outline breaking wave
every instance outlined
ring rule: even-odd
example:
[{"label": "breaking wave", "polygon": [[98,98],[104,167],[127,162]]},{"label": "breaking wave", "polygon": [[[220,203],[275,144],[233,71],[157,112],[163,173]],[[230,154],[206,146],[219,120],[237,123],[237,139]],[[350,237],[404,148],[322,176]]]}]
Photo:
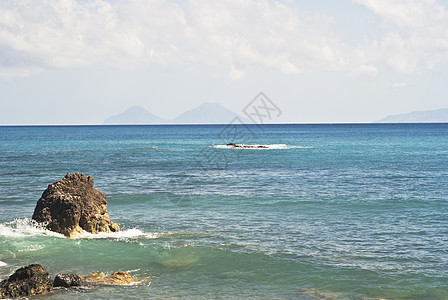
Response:
[{"label": "breaking wave", "polygon": [[[113,239],[117,240],[146,239],[158,239],[195,238],[211,235],[207,232],[195,232],[177,231],[155,232],[146,232],[137,228],[130,228],[132,229],[127,229],[117,232],[102,232],[94,234],[84,231],[77,234],[73,239]],[[11,222],[4,223],[0,224],[0,237],[11,238],[21,238],[35,236],[48,236],[62,238],[66,238],[64,235],[45,229],[44,224],[39,223],[31,219],[25,218],[23,219],[17,219]],[[26,251],[34,251],[40,249],[28,249],[27,247]]]},{"label": "breaking wave", "polygon": [[[62,238],[66,237],[61,234],[45,229],[44,225],[31,219],[25,218],[23,219],[17,219],[11,222],[4,223],[0,224],[0,237],[13,238],[18,238],[34,236],[50,236]],[[141,238],[152,239],[160,237],[163,234],[157,233],[148,233],[136,228],[110,233],[103,233],[93,234],[86,232],[79,233],[75,238],[86,239],[104,239],[108,238],[117,239],[124,239]]]},{"label": "breaking wave", "polygon": [[51,236],[63,238],[65,237],[61,234],[45,229],[44,225],[37,222],[27,218],[22,219],[15,219],[14,221],[0,224],[0,236],[3,237],[17,238],[24,237],[40,235]]}]

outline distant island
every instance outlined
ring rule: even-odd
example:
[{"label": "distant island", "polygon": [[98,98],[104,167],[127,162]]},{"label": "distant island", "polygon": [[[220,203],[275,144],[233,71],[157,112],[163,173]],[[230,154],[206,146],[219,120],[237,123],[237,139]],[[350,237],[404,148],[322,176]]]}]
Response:
[{"label": "distant island", "polygon": [[141,106],[134,106],[119,114],[110,117],[105,120],[103,124],[113,125],[152,124],[226,124],[233,120],[235,117],[239,117],[244,123],[249,123],[249,120],[231,111],[217,103],[203,103],[197,107],[181,114],[177,117],[173,119],[167,119],[161,118],[153,114]]},{"label": "distant island", "polygon": [[380,120],[373,122],[376,123],[448,123],[448,108],[442,108],[435,110],[418,111],[402,114],[390,115]]}]

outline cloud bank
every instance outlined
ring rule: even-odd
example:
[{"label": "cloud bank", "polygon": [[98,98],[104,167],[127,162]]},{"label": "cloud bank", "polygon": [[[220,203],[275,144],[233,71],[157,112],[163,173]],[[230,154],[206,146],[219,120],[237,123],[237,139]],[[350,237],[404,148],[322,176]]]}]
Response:
[{"label": "cloud bank", "polygon": [[366,45],[364,50],[367,55],[367,59],[373,62],[385,62],[397,72],[407,74],[413,73],[421,69],[433,69],[436,65],[448,62],[448,12],[445,7],[434,0],[353,0],[353,2],[364,5],[379,17],[380,17],[385,27],[389,29],[385,35],[380,39],[369,41]]},{"label": "cloud bank", "polygon": [[367,38],[355,46],[344,42],[335,31],[332,17],[324,14],[302,12],[291,2],[260,0],[225,0],[221,1],[195,0],[173,2],[168,0],[133,0],[109,2],[104,0],[2,0],[0,4],[0,76],[7,77],[20,76],[47,69],[65,69],[96,65],[117,68],[134,68],[156,64],[185,66],[199,64],[210,66],[226,66],[231,77],[237,79],[243,77],[247,69],[254,65],[261,66],[280,72],[294,74],[324,70],[346,70],[357,73],[377,74],[376,64],[385,62],[398,72],[410,73],[422,68],[432,68],[448,59],[448,15],[444,7],[431,0],[353,0],[358,4],[364,5],[382,20],[388,29],[387,33],[379,39],[371,40]]}]

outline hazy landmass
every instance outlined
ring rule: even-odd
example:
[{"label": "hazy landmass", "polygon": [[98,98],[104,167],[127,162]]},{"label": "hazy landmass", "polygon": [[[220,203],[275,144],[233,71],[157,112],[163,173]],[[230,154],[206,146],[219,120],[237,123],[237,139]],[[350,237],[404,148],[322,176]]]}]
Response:
[{"label": "hazy landmass", "polygon": [[138,124],[159,123],[165,123],[167,120],[161,118],[151,113],[142,107],[140,106],[134,106],[121,113],[110,117],[105,120],[103,124]]},{"label": "hazy landmass", "polygon": [[239,117],[244,123],[249,123],[248,119],[241,116],[216,103],[204,103],[199,106],[185,112],[173,119],[167,119],[161,118],[153,114],[141,106],[134,106],[119,114],[110,117],[105,120],[103,124],[115,124],[119,125],[138,124],[226,124],[232,121],[235,117]]},{"label": "hazy landmass", "polygon": [[418,111],[402,114],[390,115],[382,119],[375,122],[376,123],[448,123],[448,108],[442,108],[436,110]]}]

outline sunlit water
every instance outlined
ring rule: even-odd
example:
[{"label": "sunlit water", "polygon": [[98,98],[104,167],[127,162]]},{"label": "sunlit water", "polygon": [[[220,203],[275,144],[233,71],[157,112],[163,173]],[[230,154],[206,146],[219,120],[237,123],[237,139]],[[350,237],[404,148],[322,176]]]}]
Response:
[{"label": "sunlit water", "polygon": [[[394,125],[297,125],[239,126],[235,135],[225,126],[104,126],[68,127],[0,127],[0,280],[21,266],[36,262],[44,265],[52,275],[62,272],[86,275],[95,272],[125,271],[148,282],[136,286],[70,290],[60,290],[42,299],[131,298],[197,298],[328,299],[376,299],[448,299],[448,124]],[[113,234],[85,235],[78,239],[67,239],[32,223],[30,219],[37,201],[48,184],[62,178],[68,172],[82,172],[95,178],[95,187],[107,194],[109,214],[125,231]],[[267,145],[266,149],[229,149],[228,142],[255,145]]]}]

